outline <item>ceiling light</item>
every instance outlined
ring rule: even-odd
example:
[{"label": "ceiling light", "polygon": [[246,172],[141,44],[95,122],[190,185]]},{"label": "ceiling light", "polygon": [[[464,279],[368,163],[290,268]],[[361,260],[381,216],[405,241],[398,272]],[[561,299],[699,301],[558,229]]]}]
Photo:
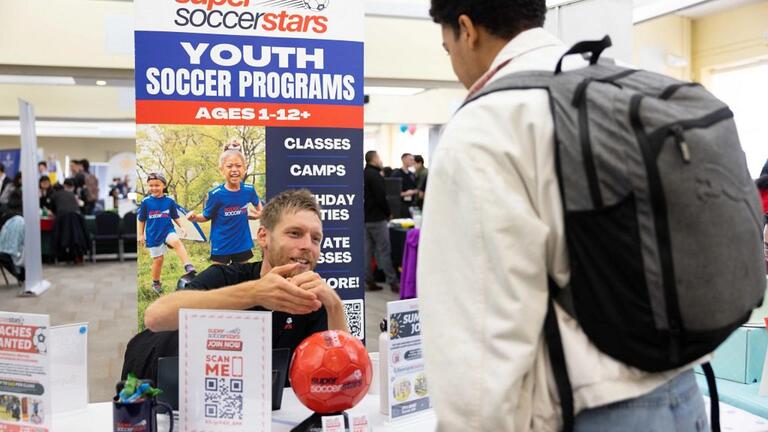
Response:
[{"label": "ceiling light", "polygon": [[107,82],[103,80],[97,80],[96,83],[97,86],[106,86],[107,84]]},{"label": "ceiling light", "polygon": [[24,84],[47,85],[75,85],[76,83],[74,77],[54,76],[19,75],[0,75],[0,84]]},{"label": "ceiling light", "polygon": [[424,92],[426,88],[406,87],[391,87],[369,86],[365,86],[364,89],[364,93],[370,95],[404,96],[410,96],[418,94]]}]

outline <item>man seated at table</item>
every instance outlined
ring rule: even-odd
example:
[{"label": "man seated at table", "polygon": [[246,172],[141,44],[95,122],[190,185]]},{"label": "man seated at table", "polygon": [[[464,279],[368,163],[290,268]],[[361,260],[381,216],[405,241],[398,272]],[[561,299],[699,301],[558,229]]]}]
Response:
[{"label": "man seated at table", "polygon": [[235,263],[225,266],[215,264],[199,274],[182,290],[163,296],[150,305],[145,312],[145,326],[153,332],[178,330],[178,309],[215,309],[273,311],[273,347],[294,350],[303,339],[316,332],[329,329],[348,331],[343,305],[337,294],[314,271],[319,257],[322,234],[321,212],[316,200],[308,190],[291,190],[277,195],[263,209],[257,240],[263,251],[263,262]]}]

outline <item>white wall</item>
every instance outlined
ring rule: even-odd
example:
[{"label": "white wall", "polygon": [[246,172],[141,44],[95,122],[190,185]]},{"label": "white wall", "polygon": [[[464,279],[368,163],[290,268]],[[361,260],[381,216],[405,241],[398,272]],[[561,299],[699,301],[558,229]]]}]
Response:
[{"label": "white wall", "polygon": [[[38,137],[38,149],[42,149],[46,158],[50,155],[55,155],[63,164],[65,156],[69,156],[73,159],[80,159],[85,158],[92,162],[107,162],[113,155],[123,152],[135,152],[135,140],[129,139],[105,139],[71,138]],[[20,138],[11,136],[0,136],[0,149],[5,149],[20,148]]]}]

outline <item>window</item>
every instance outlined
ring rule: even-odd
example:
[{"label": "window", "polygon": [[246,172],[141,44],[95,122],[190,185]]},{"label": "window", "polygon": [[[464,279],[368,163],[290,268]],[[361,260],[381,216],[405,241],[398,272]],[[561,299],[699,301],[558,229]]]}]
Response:
[{"label": "window", "polygon": [[742,147],[746,153],[747,163],[752,177],[756,178],[768,158],[768,78],[768,60],[741,67],[717,71],[712,74],[711,89],[712,93],[729,105],[734,113]]}]

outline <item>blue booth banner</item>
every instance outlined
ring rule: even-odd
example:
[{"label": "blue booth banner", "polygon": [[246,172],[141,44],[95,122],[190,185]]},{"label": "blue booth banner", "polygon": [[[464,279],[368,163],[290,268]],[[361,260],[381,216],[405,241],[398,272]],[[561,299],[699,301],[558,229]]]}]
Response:
[{"label": "blue booth banner", "polygon": [[[322,206],[324,235],[317,271],[344,300],[352,334],[364,339],[364,319],[363,110],[363,42],[364,2],[357,0],[136,0],[136,95],[138,188],[140,199],[146,191],[146,178],[150,172],[162,172],[167,179],[167,193],[179,205],[200,215],[207,199],[207,191],[225,182],[218,167],[222,147],[234,142],[242,146],[247,166],[246,184],[253,184],[262,202],[287,189],[309,188]],[[150,293],[149,260],[139,253],[139,296]],[[210,255],[210,245],[186,244],[194,264],[197,256]],[[165,264],[161,278],[164,292],[182,274],[166,275],[175,269]],[[202,229],[209,235],[210,224],[202,223]]]},{"label": "blue booth banner", "polygon": [[4,150],[0,151],[0,162],[4,167],[6,176],[10,179],[13,179],[14,177],[19,171],[21,153],[21,149],[16,149],[12,150]]}]

